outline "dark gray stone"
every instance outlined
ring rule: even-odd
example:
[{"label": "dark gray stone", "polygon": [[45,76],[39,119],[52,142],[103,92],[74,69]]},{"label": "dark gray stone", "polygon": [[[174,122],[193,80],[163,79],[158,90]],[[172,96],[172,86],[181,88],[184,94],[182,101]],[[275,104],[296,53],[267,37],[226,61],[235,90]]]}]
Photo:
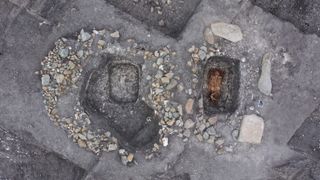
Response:
[{"label": "dark gray stone", "polygon": [[72,0],[30,0],[30,2],[27,6],[28,10],[29,9],[38,15],[47,20],[51,23],[56,24],[58,24],[61,18],[64,16],[65,12],[70,9],[70,6],[69,5],[74,1]]},{"label": "dark gray stone", "polygon": [[[42,179],[51,180],[63,179],[66,180],[79,180],[83,178],[85,174],[85,170],[68,161],[57,154],[53,152],[44,149],[30,142],[30,138],[20,138],[12,133],[0,128],[0,179],[12,179],[39,180],[44,180]],[[25,136],[29,136],[26,133]]]},{"label": "dark gray stone", "polygon": [[320,175],[319,167],[319,163],[311,159],[309,159],[302,157],[296,157],[298,158],[293,158],[282,164],[273,168],[273,173],[274,179],[281,180],[319,180],[320,178],[319,173]]},{"label": "dark gray stone", "polygon": [[253,4],[254,4],[273,14],[281,19],[291,22],[293,24],[304,33],[314,33],[320,36],[320,1],[316,0],[251,0]]},{"label": "dark gray stone", "polygon": [[[167,35],[174,37],[178,37],[181,31],[183,30],[189,19],[193,14],[201,0],[192,0],[176,1],[172,1],[170,5],[168,5],[158,0],[159,4],[157,6],[154,0],[142,0],[137,3],[131,0],[124,0],[120,1],[116,0],[105,0],[109,3],[129,14],[141,21],[147,25],[152,27],[161,31]],[[156,8],[155,8],[153,13],[150,11],[151,7],[156,7],[161,7],[162,14],[158,14]]]},{"label": "dark gray stone", "polygon": [[153,175],[155,176],[149,179],[152,180],[191,180],[190,175],[188,173],[184,173],[176,175],[170,175],[174,173],[170,172],[167,174],[163,174]]},{"label": "dark gray stone", "polygon": [[298,130],[297,130],[288,143],[288,144],[291,148],[295,150],[312,156],[319,159],[320,157],[320,107],[318,107],[303,123]]}]

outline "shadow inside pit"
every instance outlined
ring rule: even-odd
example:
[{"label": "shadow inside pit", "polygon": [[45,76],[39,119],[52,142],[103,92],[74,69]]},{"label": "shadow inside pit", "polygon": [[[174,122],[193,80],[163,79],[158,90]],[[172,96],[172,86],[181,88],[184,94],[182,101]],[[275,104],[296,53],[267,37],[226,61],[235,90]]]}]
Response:
[{"label": "shadow inside pit", "polygon": [[207,115],[211,115],[219,113],[233,113],[238,106],[238,96],[240,84],[240,80],[239,61],[237,60],[225,57],[211,57],[207,62],[204,67],[203,82],[202,90],[204,107],[204,111]]},{"label": "shadow inside pit", "polygon": [[134,151],[138,149],[148,148],[151,145],[158,139],[159,123],[159,118],[155,113],[155,111],[139,98],[140,94],[140,87],[141,71],[139,66],[128,61],[124,61],[125,58],[110,56],[106,56],[107,60],[88,74],[86,82],[83,87],[80,94],[81,104],[92,120],[92,124],[93,128],[103,129],[112,133],[117,138],[120,145],[129,150]]}]

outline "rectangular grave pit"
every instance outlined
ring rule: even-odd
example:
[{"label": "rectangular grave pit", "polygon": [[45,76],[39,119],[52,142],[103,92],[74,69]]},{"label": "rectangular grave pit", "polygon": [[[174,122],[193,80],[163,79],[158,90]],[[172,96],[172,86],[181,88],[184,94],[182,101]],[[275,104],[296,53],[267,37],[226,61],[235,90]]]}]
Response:
[{"label": "rectangular grave pit", "polygon": [[205,114],[209,116],[211,115],[223,113],[233,113],[237,109],[238,105],[238,96],[240,84],[240,80],[239,61],[237,60],[226,57],[213,57],[209,58],[204,68],[203,77],[203,81],[202,92],[203,96],[204,110]]}]

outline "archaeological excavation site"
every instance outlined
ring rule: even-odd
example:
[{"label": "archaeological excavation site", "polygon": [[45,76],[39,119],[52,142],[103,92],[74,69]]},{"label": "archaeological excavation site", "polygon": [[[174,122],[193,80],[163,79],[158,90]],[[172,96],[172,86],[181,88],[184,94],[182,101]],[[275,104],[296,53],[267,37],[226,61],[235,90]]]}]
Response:
[{"label": "archaeological excavation site", "polygon": [[316,0],[0,0],[0,180],[320,180],[320,1]]}]

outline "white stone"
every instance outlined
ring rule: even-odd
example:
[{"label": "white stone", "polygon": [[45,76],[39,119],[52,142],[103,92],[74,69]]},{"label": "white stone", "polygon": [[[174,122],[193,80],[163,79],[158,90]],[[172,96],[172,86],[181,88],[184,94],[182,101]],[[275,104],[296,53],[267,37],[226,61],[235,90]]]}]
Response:
[{"label": "white stone", "polygon": [[170,79],[172,79],[174,75],[174,73],[172,72],[170,72],[164,75]]},{"label": "white stone", "polygon": [[159,51],[155,51],[154,54],[155,57],[159,57],[160,55]]},{"label": "white stone", "polygon": [[103,46],[107,43],[103,40],[98,40],[97,44],[98,42],[98,45]]},{"label": "white stone", "polygon": [[170,90],[177,86],[178,82],[174,79],[173,78],[167,86],[166,85],[166,90]]},{"label": "white stone", "polygon": [[91,35],[90,34],[86,32],[82,29],[80,32],[80,38],[82,42],[84,42],[90,39],[91,37]]},{"label": "white stone", "polygon": [[164,59],[160,57],[160,58],[157,59],[157,65],[159,65],[163,64]]},{"label": "white stone", "polygon": [[168,142],[169,144],[168,139],[169,138],[165,137],[163,138],[162,139],[162,143],[164,147],[168,146]]},{"label": "white stone", "polygon": [[79,58],[83,57],[84,53],[84,51],[83,50],[79,50],[77,53],[78,58]]},{"label": "white stone", "polygon": [[132,162],[134,157],[135,156],[131,153],[129,153],[127,157],[127,160],[130,162]]},{"label": "white stone", "polygon": [[215,125],[218,120],[217,116],[212,116],[214,117],[210,117],[208,120],[209,124],[211,125]]},{"label": "white stone", "polygon": [[60,51],[58,52],[60,57],[63,58],[64,58],[68,57],[69,53],[69,50],[67,48],[63,48],[58,50]]},{"label": "white stone", "polygon": [[195,122],[194,122],[190,119],[186,120],[186,121],[184,125],[184,128],[187,129],[188,129],[192,128],[195,124]]},{"label": "white stone", "polygon": [[55,78],[58,84],[62,83],[64,79],[64,75],[63,74],[59,74],[55,76]]},{"label": "white stone", "polygon": [[220,22],[218,23],[211,24],[211,29],[212,33],[218,36],[233,42],[237,42],[243,39],[243,35],[239,26],[231,24]]},{"label": "white stone", "polygon": [[243,142],[255,144],[260,144],[262,139],[264,128],[264,120],[260,117],[254,114],[250,115],[245,115],[243,119],[241,124],[240,133],[238,139],[238,141]]},{"label": "white stone", "polygon": [[69,69],[73,69],[77,66],[71,61],[69,61],[68,63]]},{"label": "white stone", "polygon": [[202,132],[205,130],[206,126],[205,124],[200,124],[199,128],[198,129]]},{"label": "white stone", "polygon": [[165,84],[169,84],[170,82],[170,78],[166,77],[162,77],[161,80],[161,82]]},{"label": "white stone", "polygon": [[44,75],[42,75],[41,81],[43,86],[45,86],[49,85],[50,81],[50,76],[46,74]]},{"label": "white stone", "polygon": [[116,31],[110,34],[110,36],[114,38],[119,38],[120,36],[120,35],[119,31]]},{"label": "white stone", "polygon": [[86,142],[80,139],[79,138],[77,142],[80,147],[83,148],[87,147]]},{"label": "white stone", "polygon": [[187,114],[192,114],[193,112],[193,106],[194,100],[192,99],[188,99],[185,105],[185,110]]},{"label": "white stone", "polygon": [[193,53],[195,50],[195,46],[193,44],[192,47],[188,49],[189,54],[190,53]]},{"label": "white stone", "polygon": [[272,54],[270,53],[268,53],[264,55],[262,62],[261,73],[260,77],[258,81],[258,87],[261,92],[266,95],[271,95],[272,88],[271,75],[271,66]]},{"label": "white stone", "polygon": [[220,138],[218,138],[215,142],[216,145],[220,146],[224,144],[224,139]]},{"label": "white stone", "polygon": [[118,146],[117,148],[117,144],[110,144],[109,143],[108,148],[109,151],[113,151],[117,150]]}]

